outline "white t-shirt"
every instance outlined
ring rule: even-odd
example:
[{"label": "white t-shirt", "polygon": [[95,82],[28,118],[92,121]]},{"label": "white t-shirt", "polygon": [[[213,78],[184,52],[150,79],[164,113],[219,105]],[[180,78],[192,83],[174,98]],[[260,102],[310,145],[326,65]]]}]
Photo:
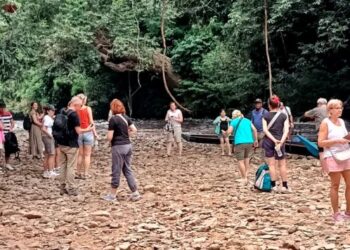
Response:
[{"label": "white t-shirt", "polygon": [[49,115],[45,115],[43,119],[43,126],[45,126],[46,127],[49,134],[52,135],[52,129],[54,122],[53,117],[52,119]]},{"label": "white t-shirt", "polygon": [[179,119],[182,118],[182,114],[181,110],[177,109],[174,111],[173,111],[169,109],[167,112],[165,120],[169,122],[175,127],[181,127],[181,123],[178,122],[174,120],[175,118]]}]

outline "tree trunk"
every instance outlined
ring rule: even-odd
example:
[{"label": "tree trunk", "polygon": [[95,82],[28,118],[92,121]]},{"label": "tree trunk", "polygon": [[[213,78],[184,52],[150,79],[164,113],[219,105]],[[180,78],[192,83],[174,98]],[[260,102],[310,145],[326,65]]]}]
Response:
[{"label": "tree trunk", "polygon": [[269,91],[270,97],[271,97],[273,93],[272,86],[272,72],[270,56],[269,51],[269,42],[268,35],[269,37],[268,30],[268,0],[264,0],[264,22],[264,29],[265,45],[267,61],[268,66],[269,80]]},{"label": "tree trunk", "polygon": [[133,114],[133,100],[132,89],[130,77],[130,72],[128,72],[128,93],[127,102],[129,110],[129,114],[131,118]]}]

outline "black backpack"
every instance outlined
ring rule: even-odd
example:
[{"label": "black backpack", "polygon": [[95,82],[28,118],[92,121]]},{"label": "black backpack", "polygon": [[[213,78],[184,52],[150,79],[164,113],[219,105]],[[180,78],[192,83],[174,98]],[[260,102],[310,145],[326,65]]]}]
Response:
[{"label": "black backpack", "polygon": [[71,113],[73,111],[66,111],[62,110],[59,114],[56,115],[52,129],[52,134],[55,140],[58,144],[65,144],[69,139],[68,119],[68,117]]},{"label": "black backpack", "polygon": [[15,134],[16,133],[10,132],[6,134],[5,135],[5,141],[4,145],[6,153],[9,154],[15,154],[15,158],[19,160],[19,153],[20,151],[17,138]]},{"label": "black backpack", "polygon": [[27,114],[24,118],[23,123],[23,127],[26,131],[30,131],[32,124],[29,114]]}]

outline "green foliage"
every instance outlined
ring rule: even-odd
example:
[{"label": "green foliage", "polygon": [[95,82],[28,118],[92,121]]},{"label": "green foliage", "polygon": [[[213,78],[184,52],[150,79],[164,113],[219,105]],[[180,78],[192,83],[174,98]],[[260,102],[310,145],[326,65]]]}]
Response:
[{"label": "green foliage", "polygon": [[[101,33],[113,44],[111,51],[113,58],[137,58],[138,64],[136,71],[141,72],[142,90],[135,96],[134,107],[140,110],[139,114],[149,117],[153,115],[160,116],[169,98],[165,96],[160,75],[148,72],[153,64],[153,55],[163,47],[160,32],[161,0],[34,0],[28,1],[16,0],[17,10],[14,14],[0,10],[0,98],[6,99],[14,111],[22,111],[31,100],[64,106],[72,95],[81,92],[87,93],[96,112],[101,115],[108,107],[108,102],[115,96],[128,101],[129,88],[137,89],[137,73],[116,73],[102,64],[96,42],[97,35]],[[258,0],[216,0],[168,1],[166,16],[166,31],[168,54],[172,59],[173,68],[183,79],[175,94],[198,116],[213,116],[222,108],[239,108],[247,111],[255,97],[268,98],[267,70],[263,31],[264,14],[263,7],[264,1]],[[269,41],[272,64],[274,90],[288,105],[302,113],[306,107],[311,107],[319,96],[345,99],[350,91],[350,18],[350,2],[346,0],[313,0],[309,1],[271,0],[269,4]],[[0,0],[0,7],[8,1]],[[144,105],[150,109],[145,112]]]}]

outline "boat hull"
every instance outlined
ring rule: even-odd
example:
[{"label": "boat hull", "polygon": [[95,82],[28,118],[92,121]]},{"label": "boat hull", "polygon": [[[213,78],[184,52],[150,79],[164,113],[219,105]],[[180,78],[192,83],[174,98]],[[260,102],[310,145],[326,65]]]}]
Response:
[{"label": "boat hull", "polygon": [[[220,144],[220,141],[218,136],[214,134],[200,134],[182,133],[182,138],[187,141],[190,142],[196,143],[211,144]],[[291,154],[295,154],[307,156],[312,156],[311,154],[306,148],[303,144],[295,142],[290,141],[286,141],[285,146],[286,144],[286,152]],[[232,142],[233,137],[230,137],[230,141]]]}]

